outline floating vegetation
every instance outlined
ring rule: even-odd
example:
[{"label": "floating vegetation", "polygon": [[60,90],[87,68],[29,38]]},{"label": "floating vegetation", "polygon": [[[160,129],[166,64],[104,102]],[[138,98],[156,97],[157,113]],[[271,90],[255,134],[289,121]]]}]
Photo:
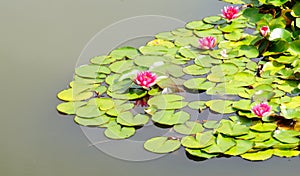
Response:
[{"label": "floating vegetation", "polygon": [[[76,69],[74,79],[66,90],[59,92],[57,96],[60,100],[65,101],[57,106],[57,110],[62,113],[75,116],[74,120],[78,125],[105,128],[104,134],[108,138],[117,140],[130,138],[144,126],[152,122],[158,127],[168,128],[177,134],[173,136],[156,136],[145,140],[144,148],[150,152],[159,153],[167,153],[174,152],[183,146],[189,155],[205,159],[224,156],[239,156],[247,160],[255,161],[266,160],[273,156],[282,157],[294,157],[300,155],[300,62],[299,58],[300,50],[300,2],[288,0],[275,1],[257,0],[222,0],[234,4],[242,4],[242,6],[228,6],[222,9],[222,15],[207,17],[202,20],[188,22],[185,27],[157,34],[154,40],[139,48],[129,47],[123,47],[112,50],[109,55],[91,57],[90,64],[81,66]],[[197,118],[205,109],[216,114],[227,114],[222,120],[207,120]],[[194,96],[203,95],[210,95],[216,97],[210,100],[201,97],[196,101],[184,96],[188,93]],[[142,112],[135,109],[142,108]]]}]

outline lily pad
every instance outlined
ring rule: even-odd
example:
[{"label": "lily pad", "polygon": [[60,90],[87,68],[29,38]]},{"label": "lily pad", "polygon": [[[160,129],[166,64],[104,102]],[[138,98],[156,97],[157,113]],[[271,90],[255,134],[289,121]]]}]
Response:
[{"label": "lily pad", "polygon": [[261,161],[266,160],[271,158],[273,154],[273,150],[264,150],[266,151],[261,151],[250,153],[246,153],[241,155],[242,158],[253,161]]},{"label": "lily pad", "polygon": [[232,107],[232,103],[234,102],[227,100],[229,101],[223,100],[211,100],[207,102],[206,101],[206,105],[213,111],[221,114],[226,114],[235,112],[235,111]]},{"label": "lily pad", "polygon": [[57,110],[62,113],[70,115],[75,115],[77,109],[82,106],[86,104],[86,102],[65,102],[63,103],[62,103],[57,106]]},{"label": "lily pad", "polygon": [[140,126],[144,125],[149,122],[149,117],[146,115],[138,114],[134,116],[130,111],[127,111],[120,113],[117,118],[117,122],[122,125],[129,126]]},{"label": "lily pad", "polygon": [[131,127],[121,127],[121,126],[117,124],[112,124],[114,125],[109,125],[105,131],[104,132],[105,136],[111,139],[119,140],[120,139],[125,139],[130,137],[134,135],[135,133],[135,128]]},{"label": "lily pad", "polygon": [[211,131],[207,131],[202,133],[197,133],[195,137],[191,136],[186,136],[182,138],[181,143],[184,147],[191,148],[204,148],[209,146],[213,144],[215,140],[215,138]]},{"label": "lily pad", "polygon": [[197,122],[188,121],[183,124],[175,125],[174,128],[175,131],[181,134],[183,134],[187,135],[199,133],[203,131],[204,129],[201,124]]},{"label": "lily pad", "polygon": [[273,137],[282,142],[291,144],[292,143],[299,143],[300,141],[300,139],[297,137],[300,136],[300,132],[295,131],[291,130],[276,130],[273,135]]},{"label": "lily pad", "polygon": [[139,53],[137,49],[132,47],[120,47],[122,48],[118,48],[114,50],[109,54],[111,57],[116,59],[119,60],[123,59],[125,57],[132,59],[133,58],[140,54]]},{"label": "lily pad", "polygon": [[159,95],[152,98],[148,101],[148,105],[151,106],[153,106],[159,109],[179,109],[185,107],[188,103],[183,101],[184,99],[185,98],[179,95],[169,94],[162,94],[164,95]]},{"label": "lily pad", "polygon": [[84,118],[76,116],[75,115],[74,121],[78,124],[84,126],[98,126],[108,123],[110,121],[110,117],[104,114],[98,117],[90,118]]},{"label": "lily pad", "polygon": [[254,143],[250,141],[246,140],[236,140],[236,145],[234,146],[224,153],[225,154],[229,155],[236,156],[243,154],[250,150],[254,145]]},{"label": "lily pad", "polygon": [[167,137],[155,137],[148,140],[144,143],[144,148],[149,151],[156,153],[168,153],[173,152],[179,149],[181,145],[179,140],[170,139]]},{"label": "lily pad", "polygon": [[183,111],[181,111],[174,113],[174,110],[162,110],[157,112],[152,116],[152,120],[160,124],[167,125],[171,125],[182,124],[189,120],[190,119],[190,115],[187,113]]}]

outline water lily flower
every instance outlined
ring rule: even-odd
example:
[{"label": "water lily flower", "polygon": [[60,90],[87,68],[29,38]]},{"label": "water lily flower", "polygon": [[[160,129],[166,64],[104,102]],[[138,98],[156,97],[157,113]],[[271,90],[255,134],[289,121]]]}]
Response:
[{"label": "water lily flower", "polygon": [[226,49],[223,49],[220,53],[221,56],[225,58],[228,57]]},{"label": "water lily flower", "polygon": [[200,48],[203,49],[211,49],[215,47],[217,43],[216,38],[212,36],[207,36],[209,37],[206,37],[199,39]]},{"label": "water lily flower", "polygon": [[224,9],[220,10],[222,11],[222,17],[225,18],[230,21],[233,19],[234,19],[238,17],[239,7],[229,6],[225,6]]},{"label": "water lily flower", "polygon": [[146,89],[147,89],[152,86],[156,84],[157,75],[156,74],[149,71],[143,71],[138,73],[137,74],[137,75],[135,79],[135,83],[140,86]]},{"label": "water lily flower", "polygon": [[270,32],[270,28],[267,26],[263,26],[260,28],[260,32],[263,37],[266,37]]},{"label": "water lily flower", "polygon": [[267,105],[269,104],[267,103],[262,102],[262,103],[256,105],[251,109],[254,114],[261,118],[262,117],[270,115],[271,111],[271,106]]}]

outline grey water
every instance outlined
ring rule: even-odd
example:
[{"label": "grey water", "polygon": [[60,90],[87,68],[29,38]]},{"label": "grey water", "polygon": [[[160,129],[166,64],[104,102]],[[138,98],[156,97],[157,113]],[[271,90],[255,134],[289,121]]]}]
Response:
[{"label": "grey water", "polygon": [[[0,46],[1,108],[0,147],[1,151],[0,164],[0,174],[4,176],[37,176],[70,175],[74,176],[91,175],[130,175],[134,176],[142,175],[146,176],[159,175],[171,176],[193,175],[214,176],[218,175],[227,176],[237,176],[270,175],[274,176],[287,175],[300,175],[299,157],[290,159],[280,158],[275,158],[262,162],[251,162],[238,158],[220,158],[202,161],[195,161],[188,158],[182,149],[174,153],[146,161],[126,161],[112,156],[100,150],[89,141],[82,128],[74,123],[71,116],[60,115],[55,108],[61,102],[55,97],[59,91],[66,88],[68,84],[72,79],[75,67],[88,60],[78,60],[79,56],[86,59],[95,54],[107,54],[112,47],[126,43],[122,37],[127,36],[125,29],[121,30],[110,25],[122,20],[139,16],[152,15],[148,22],[153,25],[157,21],[167,19],[159,16],[165,16],[170,17],[170,23],[162,23],[158,26],[147,27],[147,32],[138,36],[145,36],[133,38],[127,40],[139,44],[159,29],[172,30],[176,25],[180,26],[179,21],[186,22],[198,19],[211,15],[219,14],[224,4],[216,0],[192,0],[182,1],[166,0],[162,1],[156,0],[149,1],[133,0],[87,0],[83,1],[59,0],[31,0],[21,1],[17,0],[5,1],[1,0],[0,5]],[[109,36],[102,38],[106,43],[95,47],[96,53],[87,52],[81,53],[88,41],[101,30],[105,32],[122,32],[123,36],[116,38]],[[148,25],[139,23],[143,27],[138,25],[130,30],[137,30]],[[116,31],[105,30],[109,26]],[[118,39],[123,39],[113,43]],[[115,148],[119,147],[116,143]]]}]

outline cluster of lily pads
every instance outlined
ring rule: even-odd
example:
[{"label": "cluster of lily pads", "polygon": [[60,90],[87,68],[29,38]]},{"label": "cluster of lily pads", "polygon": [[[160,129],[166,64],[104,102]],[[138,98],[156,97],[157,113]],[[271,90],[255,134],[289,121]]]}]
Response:
[{"label": "cluster of lily pads", "polygon": [[[156,38],[140,48],[126,47],[121,47],[111,51],[109,55],[97,56],[91,59],[89,64],[76,68],[74,79],[70,84],[69,88],[58,93],[58,98],[65,101],[57,106],[58,111],[70,115],[75,115],[74,120],[78,125],[105,128],[104,134],[111,139],[124,139],[132,137],[142,126],[151,123],[159,127],[162,125],[176,132],[177,136],[157,136],[146,140],[144,146],[146,150],[156,153],[170,153],[183,146],[188,154],[205,159],[224,156],[239,156],[248,160],[266,160],[273,156],[286,157],[299,156],[300,134],[300,62],[299,58],[300,50],[300,2],[292,0],[223,0],[226,2],[239,5],[223,7],[221,15],[207,17],[202,20],[190,22],[183,28],[157,34]],[[224,114],[228,117],[219,121],[199,118],[198,114],[208,109],[211,113]],[[200,96],[200,100],[189,100],[184,96],[188,93],[196,96],[200,94],[216,97],[212,99],[205,99]],[[197,111],[190,113],[188,109]],[[141,107],[143,111],[136,110]]]}]

